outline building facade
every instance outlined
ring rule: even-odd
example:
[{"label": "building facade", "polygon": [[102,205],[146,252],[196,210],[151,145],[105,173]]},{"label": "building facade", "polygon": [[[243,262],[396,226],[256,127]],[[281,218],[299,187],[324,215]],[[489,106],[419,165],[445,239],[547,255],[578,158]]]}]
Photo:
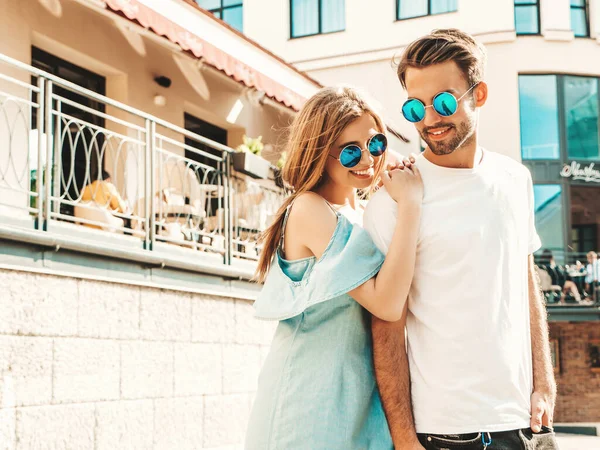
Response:
[{"label": "building facade", "polygon": [[[404,153],[420,150],[419,138],[398,113],[404,98],[390,61],[411,40],[433,27],[457,26],[472,32],[488,46],[490,102],[482,112],[483,145],[526,162],[535,176],[539,231],[558,257],[571,262],[571,250],[584,251],[594,244],[589,210],[594,206],[594,164],[593,118],[597,116],[592,97],[600,71],[596,61],[600,0],[571,6],[563,0],[520,2],[482,2],[473,0],[373,1],[368,6],[354,0],[5,0],[0,2],[0,449],[69,448],[240,449],[260,366],[267,352],[274,326],[253,320],[250,306],[258,287],[250,282],[260,249],[258,236],[285,195],[275,176],[286,129],[300,105],[322,85],[344,82],[361,86],[378,100],[388,126],[410,139],[390,137],[392,147]],[[566,422],[600,421],[597,398],[600,337],[597,332],[598,308],[575,305],[551,309],[554,356],[561,389],[556,419]],[[263,159],[233,157],[244,136],[263,138]],[[546,102],[535,104],[543,87]],[[573,236],[573,223],[583,231]],[[570,137],[585,132],[586,140]],[[555,123],[552,133],[542,127]],[[295,62],[295,68],[276,55]]]},{"label": "building facade", "polygon": [[[302,102],[320,87],[318,83],[188,0],[2,0],[0,12],[0,449],[241,449],[259,370],[273,334],[273,325],[252,319],[252,302],[259,287],[251,281],[260,249],[257,238],[286,195],[275,176],[286,129]],[[234,151],[246,137],[263,139],[262,157]]]},{"label": "building facade", "polygon": [[[600,251],[600,148],[599,144],[600,0],[521,0],[517,1],[445,0],[373,0],[367,5],[362,2],[338,0],[245,0],[244,32],[325,84],[349,83],[363,88],[375,98],[389,123],[411,141],[396,148],[404,153],[421,151],[422,144],[413,126],[401,116],[401,107],[407,96],[397,79],[394,62],[408,43],[436,28],[460,28],[470,33],[487,47],[488,59],[485,80],[489,86],[489,100],[480,112],[480,142],[487,148],[523,162],[531,171],[534,183],[536,223],[544,248],[552,252],[558,264],[570,266],[566,269],[582,295],[585,290],[591,300],[575,304],[569,296],[560,304],[549,304],[553,348],[561,394],[557,405],[557,420],[561,422],[600,422],[598,390],[598,323],[599,319],[597,273],[588,284],[581,272],[586,271],[588,251]],[[271,14],[268,27],[260,17],[266,9]],[[547,285],[548,294],[555,288]]]}]

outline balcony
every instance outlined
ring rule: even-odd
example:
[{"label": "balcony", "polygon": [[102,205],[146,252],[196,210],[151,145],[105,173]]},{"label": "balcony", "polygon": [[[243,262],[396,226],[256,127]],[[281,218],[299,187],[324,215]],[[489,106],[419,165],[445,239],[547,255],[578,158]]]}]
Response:
[{"label": "balcony", "polygon": [[163,267],[167,266],[185,270],[246,279],[252,276],[260,251],[259,235],[283,201],[286,193],[270,180],[254,180],[234,172],[231,161],[232,149],[175,125],[0,54],[0,239],[26,242],[48,248],[65,249]]},{"label": "balcony", "polygon": [[585,253],[571,252],[560,256],[568,263],[564,265],[552,265],[541,253],[537,258],[537,264],[535,268],[540,281],[540,287],[543,293],[549,316],[551,321],[568,321],[572,322],[600,320],[600,282],[597,281],[600,274],[600,266],[592,261],[588,261]]}]

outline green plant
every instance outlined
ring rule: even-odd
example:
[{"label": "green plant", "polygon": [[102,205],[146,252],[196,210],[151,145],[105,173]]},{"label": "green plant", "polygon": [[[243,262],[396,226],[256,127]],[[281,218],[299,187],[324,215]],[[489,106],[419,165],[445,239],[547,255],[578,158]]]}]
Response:
[{"label": "green plant", "polygon": [[283,151],[285,152],[282,152],[279,159],[276,164],[276,167],[281,170],[284,166],[287,160],[287,152]]},{"label": "green plant", "polygon": [[260,156],[265,145],[262,142],[262,135],[257,138],[250,138],[244,134],[243,139],[243,144],[239,145],[236,149],[237,152],[245,152],[254,154]]}]

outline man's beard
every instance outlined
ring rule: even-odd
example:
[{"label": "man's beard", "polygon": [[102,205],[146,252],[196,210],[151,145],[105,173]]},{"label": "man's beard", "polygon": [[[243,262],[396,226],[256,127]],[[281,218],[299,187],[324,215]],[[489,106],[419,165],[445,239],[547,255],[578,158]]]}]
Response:
[{"label": "man's beard", "polygon": [[[441,156],[451,154],[473,138],[474,124],[468,121],[456,125],[452,124],[440,124],[433,127],[429,127],[420,132],[421,137],[426,143],[429,149],[437,156]],[[434,141],[430,139],[427,130],[442,127],[449,127],[455,131],[454,135],[451,139],[447,139],[443,141]]]}]

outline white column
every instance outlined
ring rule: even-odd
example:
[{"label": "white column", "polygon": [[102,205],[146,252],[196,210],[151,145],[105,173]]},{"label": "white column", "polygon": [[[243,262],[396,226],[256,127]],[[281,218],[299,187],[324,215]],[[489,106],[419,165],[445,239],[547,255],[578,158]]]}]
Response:
[{"label": "white column", "polygon": [[541,0],[541,21],[542,33],[547,40],[559,40],[561,41],[574,39],[574,35],[572,30],[570,18],[570,0]]}]

